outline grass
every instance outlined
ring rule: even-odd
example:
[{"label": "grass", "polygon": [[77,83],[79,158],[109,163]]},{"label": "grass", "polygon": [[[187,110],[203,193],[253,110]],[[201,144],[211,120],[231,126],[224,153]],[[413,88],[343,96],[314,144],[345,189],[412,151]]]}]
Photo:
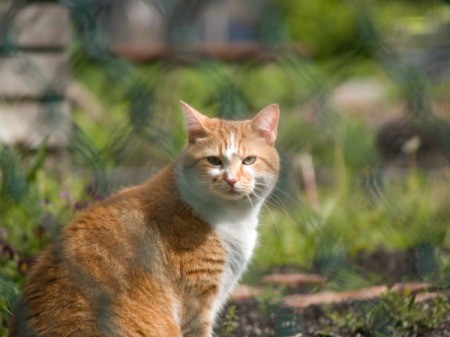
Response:
[{"label": "grass", "polygon": [[[317,185],[318,207],[314,207],[304,189],[285,189],[283,184],[301,186],[304,182],[301,173],[286,168],[279,189],[263,214],[259,246],[247,279],[251,280],[275,266],[290,264],[308,269],[319,263],[339,269],[341,259],[354,256],[360,251],[372,251],[381,246],[391,250],[400,250],[425,244],[439,248],[450,248],[448,200],[450,196],[448,172],[444,171],[440,177],[434,178],[414,168],[406,169],[406,177],[390,183],[378,176],[376,170],[364,168],[364,162],[372,163],[372,143],[365,138],[363,130],[349,122],[343,139],[335,139],[333,151],[317,145],[325,142],[325,136],[317,135],[308,140],[312,143],[313,162],[326,163],[332,165],[330,183]],[[0,215],[2,219],[0,241],[2,252],[0,259],[0,320],[7,321],[23,282],[27,265],[48,243],[62,226],[73,216],[75,209],[95,200],[96,196],[92,185],[94,174],[77,178],[76,174],[63,178],[44,169],[44,160],[38,158],[44,154],[38,152],[30,157],[17,150],[3,146],[1,150],[3,166]],[[279,136],[282,141],[281,150],[289,153],[303,150],[305,146],[295,147],[296,135],[286,127]],[[341,277],[349,283],[341,282],[337,287],[350,288],[369,283],[363,275],[351,275],[343,269]],[[450,262],[438,261],[439,272],[448,274]],[[231,335],[233,317],[230,311],[229,324],[223,328]],[[117,164],[111,162],[104,167],[112,167]],[[370,323],[355,321],[354,325]],[[45,154],[46,160],[51,158]]]},{"label": "grass", "polygon": [[[444,169],[436,176],[412,166],[403,169],[402,178],[391,180],[388,173],[383,171],[374,143],[375,135],[364,127],[362,121],[345,119],[345,112],[335,111],[330,102],[330,91],[340,82],[353,77],[376,77],[387,87],[388,105],[403,104],[409,88],[416,95],[426,95],[406,83],[410,78],[398,80],[400,69],[384,64],[374,47],[385,45],[383,33],[396,39],[395,29],[403,29],[413,34],[424,32],[411,24],[442,19],[449,10],[444,5],[423,1],[412,7],[397,1],[386,1],[372,7],[374,18],[368,11],[356,11],[355,1],[335,2],[330,0],[287,2],[280,0],[287,30],[294,41],[300,41],[311,53],[319,56],[316,61],[282,52],[273,62],[244,62],[226,63],[205,58],[187,65],[159,61],[148,65],[134,65],[107,55],[100,64],[91,63],[76,44],[71,53],[74,79],[95,96],[95,105],[100,108],[94,116],[86,107],[75,107],[74,112],[74,137],[62,160],[47,152],[45,144],[34,153],[0,144],[0,337],[6,335],[6,323],[26,277],[26,272],[36,257],[74,215],[75,211],[113,191],[117,186],[113,172],[119,167],[143,167],[149,171],[172,161],[186,141],[178,101],[183,99],[207,115],[231,118],[248,117],[266,104],[280,102],[282,116],[277,144],[282,158],[283,169],[278,187],[261,220],[260,243],[246,281],[255,281],[260,274],[281,265],[295,265],[307,270],[320,265],[323,273],[333,274],[333,288],[352,288],[373,283],[379,280],[345,268],[345,260],[354,257],[360,252],[371,252],[381,247],[392,251],[421,247],[428,257],[421,262],[423,277],[440,287],[449,286],[450,259],[435,253],[450,248],[449,168]],[[430,319],[428,310],[422,313],[410,305],[411,297],[394,298],[388,293],[378,305],[370,308],[368,316],[333,316],[336,326],[348,325],[352,331],[373,326],[376,314],[387,311],[395,329],[416,329],[448,309],[448,302],[438,302]],[[448,108],[448,81],[430,85],[431,98]],[[232,307],[227,314],[223,334],[232,336],[236,312]],[[313,159],[309,167],[316,176],[313,180],[305,174],[305,158]],[[271,299],[261,298],[262,310]]]},{"label": "grass", "polygon": [[[436,177],[413,166],[404,168],[402,178],[391,180],[383,170],[374,145],[375,134],[367,130],[361,120],[347,119],[333,108],[329,100],[331,85],[352,75],[381,76],[386,70],[375,61],[361,58],[351,67],[343,67],[344,60],[327,63],[323,72],[312,60],[282,54],[276,61],[269,63],[248,62],[228,64],[206,59],[189,65],[154,64],[138,66],[111,61],[105,68],[88,62],[74,62],[74,78],[94,94],[101,112],[92,119],[90,113],[77,106],[74,112],[74,137],[62,161],[47,151],[44,145],[33,153],[0,144],[0,320],[5,325],[32,261],[74,215],[76,210],[112,192],[117,186],[113,172],[119,167],[143,167],[150,170],[171,162],[186,142],[178,100],[185,100],[209,116],[217,115],[228,118],[248,117],[266,104],[279,102],[282,110],[277,146],[281,155],[283,168],[277,189],[263,214],[260,229],[260,243],[246,280],[255,280],[261,273],[281,265],[295,265],[305,269],[320,265],[325,273],[335,273],[340,279],[334,287],[350,288],[373,282],[369,277],[344,269],[342,261],[364,251],[372,251],[380,247],[390,250],[401,250],[413,247],[431,247],[438,250],[450,248],[449,172],[447,167]],[[450,275],[450,262],[436,255],[431,270],[424,269],[425,273]],[[224,328],[225,334],[232,334],[234,314],[231,309]],[[393,104],[402,103],[397,84],[389,82],[390,89],[396,93]],[[438,99],[448,104],[445,87],[439,84]],[[306,171],[315,173],[316,178],[307,175]],[[74,58],[84,58],[75,51]],[[0,336],[7,330],[0,328]]]},{"label": "grass", "polygon": [[[378,169],[372,137],[367,137],[362,124],[342,119],[332,134],[316,134],[310,130],[310,146],[296,142],[298,129],[289,126],[299,119],[288,112],[280,133],[280,151],[284,156],[284,167],[280,183],[263,214],[260,230],[260,243],[246,281],[255,280],[261,273],[281,265],[296,265],[307,270],[321,264],[325,273],[333,273],[335,285],[328,285],[337,289],[353,288],[373,283],[369,275],[362,275],[343,267],[342,261],[364,251],[372,251],[380,247],[390,250],[401,250],[413,247],[426,246],[442,249],[450,247],[450,212],[447,207],[450,194],[448,188],[449,172],[444,168],[437,177],[413,167],[405,168],[403,178],[391,180]],[[73,150],[72,154],[78,164],[95,161],[97,166],[86,164],[80,175],[75,169],[71,174],[59,175],[45,168],[52,157],[42,149],[32,155],[10,147],[2,146],[0,160],[2,165],[0,245],[2,252],[0,259],[0,320],[7,322],[23,282],[27,269],[36,256],[54,237],[60,228],[72,218],[76,210],[97,199],[109,189],[102,190],[100,182],[96,180],[99,168],[105,172],[118,164],[108,151],[103,129],[97,146],[95,138],[81,138],[80,143],[87,142],[91,148],[87,153],[93,157],[86,157]],[[330,169],[324,183],[313,181],[313,186],[317,191],[317,205],[306,192],[305,177],[292,158],[308,149],[311,154],[313,167],[317,174],[327,164]],[[424,269],[432,281],[437,272],[445,277],[435,278],[447,283],[450,270],[450,262],[435,256],[435,264],[431,270]],[[233,319],[231,311],[223,331],[232,335]],[[97,156],[106,153],[103,166],[99,166]],[[332,144],[326,148],[327,141]]]},{"label": "grass", "polygon": [[292,264],[311,269],[313,263],[343,256],[353,257],[362,251],[373,251],[378,248],[389,250],[401,250],[426,244],[436,247],[450,247],[450,239],[448,203],[450,192],[446,187],[449,178],[443,178],[436,182],[428,182],[427,178],[418,172],[413,172],[406,179],[387,186],[376,186],[368,190],[363,180],[349,184],[346,188],[326,187],[319,190],[320,207],[316,210],[312,209],[305,195],[296,200],[297,205],[282,207],[270,207],[266,210],[261,228],[260,247],[256,252],[255,269],[284,264]]},{"label": "grass", "polygon": [[233,336],[236,326],[237,314],[236,310],[237,310],[236,306],[231,305],[233,306],[228,307],[225,315],[223,324],[220,328],[220,336],[226,337]]},{"label": "grass", "polygon": [[328,314],[331,321],[332,329],[338,329],[352,335],[358,334],[374,336],[403,336],[409,333],[416,335],[420,334],[422,330],[431,330],[437,328],[450,312],[450,300],[446,297],[439,297],[434,301],[432,306],[427,303],[415,303],[415,296],[407,293],[398,293],[391,291],[387,291],[379,300],[375,302],[360,306],[358,310],[339,311],[333,311]]}]

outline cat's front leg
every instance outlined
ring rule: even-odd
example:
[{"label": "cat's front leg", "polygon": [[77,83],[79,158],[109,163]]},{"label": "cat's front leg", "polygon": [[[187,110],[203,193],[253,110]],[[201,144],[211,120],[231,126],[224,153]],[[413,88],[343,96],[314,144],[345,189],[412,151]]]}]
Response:
[{"label": "cat's front leg", "polygon": [[214,316],[213,305],[215,296],[204,296],[206,292],[203,294],[197,293],[196,296],[190,296],[185,302],[183,310],[184,311],[183,318],[182,331],[183,337],[212,337],[214,321]]},{"label": "cat's front leg", "polygon": [[183,329],[183,337],[212,337],[213,326],[213,322],[210,318],[209,312],[205,312],[199,316],[193,318],[185,324],[185,326]]},{"label": "cat's front leg", "polygon": [[191,328],[190,330],[183,334],[183,337],[212,337],[212,324],[207,324],[206,326],[203,322],[201,325],[192,327]]}]

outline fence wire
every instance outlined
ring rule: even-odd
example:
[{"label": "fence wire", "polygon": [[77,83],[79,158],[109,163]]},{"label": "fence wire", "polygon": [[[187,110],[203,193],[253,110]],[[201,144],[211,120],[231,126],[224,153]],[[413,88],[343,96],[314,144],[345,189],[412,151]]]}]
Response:
[{"label": "fence wire", "polygon": [[[389,194],[393,185],[403,182],[419,194],[422,187],[433,195],[435,185],[448,181],[448,162],[450,158],[449,89],[450,33],[449,9],[444,1],[418,2],[411,15],[413,23],[428,24],[420,34],[399,32],[388,37],[378,7],[387,6],[385,2],[346,0],[334,5],[322,0],[308,6],[299,3],[300,12],[317,13],[323,27],[311,27],[315,20],[303,21],[290,14],[297,6],[284,0],[223,1],[217,0],[81,0],[35,1],[0,1],[0,246],[2,253],[0,276],[0,317],[5,328],[27,270],[36,257],[77,210],[110,194],[121,186],[143,181],[160,167],[174,160],[185,144],[183,124],[178,104],[180,100],[186,101],[208,115],[228,119],[249,118],[265,105],[276,102],[281,104],[282,113],[278,146],[283,165],[279,183],[271,201],[272,207],[288,214],[296,233],[310,240],[304,255],[312,259],[309,267],[324,274],[336,285],[345,288],[361,281],[349,264],[343,227],[358,221],[376,221],[357,215],[374,205],[392,224],[380,227],[380,234],[415,253],[416,274],[441,288],[449,287],[450,213],[444,208],[449,196],[444,185],[440,207],[401,203]],[[304,317],[281,305],[271,305],[269,336],[294,336],[306,332],[303,326]],[[383,322],[384,316],[372,324],[373,335],[394,336]],[[56,35],[53,39],[39,43],[27,36],[41,29]],[[309,28],[329,35],[314,43],[308,40]],[[391,238],[411,224],[411,236],[404,240]],[[430,15],[417,19],[417,11],[428,8]],[[355,250],[373,246],[359,241]],[[70,42],[57,42],[70,31]],[[331,187],[336,200],[324,196]],[[315,172],[314,180],[308,180],[308,169]],[[50,27],[64,27],[58,35]],[[352,191],[360,188],[365,192],[352,196]],[[349,18],[349,22],[338,21],[338,15]],[[397,1],[399,5],[409,9],[406,1]],[[345,92],[344,82],[350,85],[350,94]],[[380,90],[385,94],[380,100],[375,94]],[[344,208],[333,210],[333,201]],[[352,77],[359,78],[355,83],[345,82]],[[339,35],[348,23],[348,33]],[[329,14],[328,10],[336,10],[336,18]]]}]

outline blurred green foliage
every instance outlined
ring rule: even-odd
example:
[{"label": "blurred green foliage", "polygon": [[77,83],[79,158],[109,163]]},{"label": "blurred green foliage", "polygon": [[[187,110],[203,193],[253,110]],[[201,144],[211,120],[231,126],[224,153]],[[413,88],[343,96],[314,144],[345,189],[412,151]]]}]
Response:
[{"label": "blurred green foliage", "polygon": [[[382,247],[392,250],[404,250],[408,248],[428,244],[434,247],[448,247],[450,243],[449,221],[447,207],[450,196],[447,179],[437,182],[427,181],[420,173],[414,173],[403,183],[390,184],[385,187],[374,181],[373,186],[366,186],[366,180],[373,174],[369,171],[360,171],[357,176],[350,177],[345,185],[338,181],[333,187],[322,187],[319,191],[320,209],[313,209],[306,195],[301,195],[296,207],[280,207],[279,201],[275,197],[272,207],[265,212],[264,225],[261,229],[261,239],[264,248],[258,251],[255,265],[255,269],[285,264],[298,265],[309,268],[321,259],[345,257],[350,259],[362,251],[373,251]],[[338,179],[342,173],[335,171]]]},{"label": "blurred green foliage", "polygon": [[[439,1],[357,1],[311,0],[299,1],[277,0],[282,20],[277,27],[283,35],[275,39],[299,42],[306,52],[303,56],[280,50],[272,61],[223,62],[219,60],[200,58],[188,63],[161,60],[146,64],[136,64],[102,53],[101,49],[88,52],[80,39],[71,51],[74,81],[91,93],[100,109],[95,113],[79,105],[73,110],[73,141],[60,157],[47,151],[45,144],[32,154],[18,147],[0,145],[0,322],[7,320],[29,267],[36,256],[57,234],[59,229],[74,217],[74,212],[111,193],[122,185],[139,182],[134,170],[143,169],[146,177],[175,158],[186,142],[179,102],[183,99],[206,115],[227,118],[248,118],[267,104],[279,102],[282,112],[277,146],[282,158],[282,172],[279,183],[269,204],[264,211],[260,244],[248,280],[278,265],[295,265],[308,269],[320,264],[324,273],[333,273],[361,251],[373,251],[380,247],[390,250],[400,250],[412,247],[431,247],[438,250],[450,248],[448,168],[437,178],[414,167],[403,167],[401,178],[388,181],[376,148],[374,131],[365,124],[363,118],[336,109],[330,97],[334,88],[349,78],[370,76],[379,80],[387,88],[388,104],[419,102],[422,109],[430,99],[448,102],[448,83],[427,83],[420,73],[410,73],[406,67],[398,68],[398,60],[385,49],[384,34],[392,30],[397,17],[421,16],[444,5]],[[304,170],[299,163],[305,155],[312,157],[312,168],[316,175],[317,206],[307,192]],[[423,275],[439,275],[437,282],[449,283],[450,262],[438,256],[435,268]],[[338,283],[343,288],[369,283],[365,276],[344,270]],[[120,179],[120,170],[129,171],[130,179]],[[385,61],[390,55],[394,60],[393,65]],[[352,281],[350,285],[341,280],[346,277]],[[229,322],[235,319],[230,311]]]},{"label": "blurred green foliage", "polygon": [[333,312],[328,315],[332,321],[332,325],[339,327],[347,333],[352,335],[357,334],[369,334],[375,336],[404,336],[410,333],[415,334],[419,334],[424,330],[437,328],[446,318],[450,309],[450,302],[448,298],[444,297],[437,298],[432,307],[427,303],[415,303],[415,296],[407,293],[398,293],[394,291],[388,291],[383,294],[380,300],[375,303],[362,306],[357,310],[349,310],[345,313]]},{"label": "blurred green foliage", "polygon": [[358,47],[358,32],[356,28],[356,16],[358,13],[352,11],[345,1],[325,0],[313,0],[299,1],[277,0],[283,14],[286,19],[286,25],[291,39],[302,44],[307,51],[316,57],[322,58],[329,58],[337,54],[346,53],[353,51]]}]

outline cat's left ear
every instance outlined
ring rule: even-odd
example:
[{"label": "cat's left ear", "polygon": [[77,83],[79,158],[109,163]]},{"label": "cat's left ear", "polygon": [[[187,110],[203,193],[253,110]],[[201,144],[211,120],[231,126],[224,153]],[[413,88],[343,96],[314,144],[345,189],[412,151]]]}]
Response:
[{"label": "cat's left ear", "polygon": [[203,115],[199,112],[181,100],[181,105],[183,109],[186,125],[189,143],[194,143],[197,138],[205,137],[208,133],[207,127],[206,129],[205,124],[207,117]]},{"label": "cat's left ear", "polygon": [[255,130],[270,143],[273,144],[275,141],[277,136],[277,132],[280,110],[278,104],[271,104],[263,109],[252,119],[251,124],[252,128]]}]

